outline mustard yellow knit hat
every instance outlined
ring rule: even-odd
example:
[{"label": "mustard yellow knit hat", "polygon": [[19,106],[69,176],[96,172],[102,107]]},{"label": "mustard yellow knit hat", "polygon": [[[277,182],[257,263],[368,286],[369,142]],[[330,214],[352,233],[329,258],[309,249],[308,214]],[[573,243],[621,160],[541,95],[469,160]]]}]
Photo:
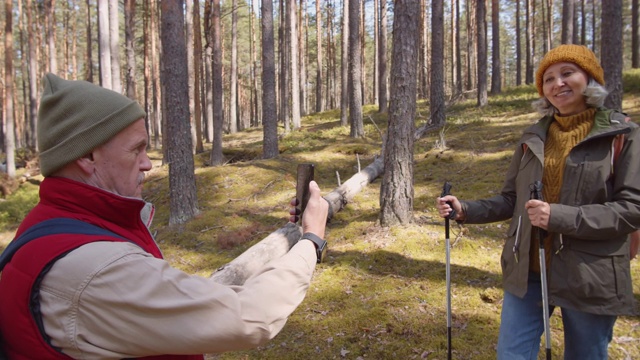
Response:
[{"label": "mustard yellow knit hat", "polygon": [[604,86],[605,84],[604,75],[604,71],[594,53],[585,46],[570,44],[563,44],[547,52],[540,62],[536,75],[536,86],[540,96],[543,96],[543,77],[544,73],[548,67],[556,63],[563,62],[570,62],[577,65],[591,76],[595,81]]},{"label": "mustard yellow knit hat", "polygon": [[82,157],[112,138],[126,127],[140,118],[144,118],[146,114],[137,102],[115,92],[85,81],[73,81],[65,80],[53,74],[47,74],[44,78],[44,88],[37,118],[37,138],[39,151],[41,174],[47,177],[67,164]]}]

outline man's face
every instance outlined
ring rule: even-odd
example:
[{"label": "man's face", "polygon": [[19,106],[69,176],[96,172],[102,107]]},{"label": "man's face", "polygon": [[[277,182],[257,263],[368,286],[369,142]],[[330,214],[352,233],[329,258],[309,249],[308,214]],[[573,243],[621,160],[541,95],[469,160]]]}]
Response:
[{"label": "man's face", "polygon": [[95,166],[92,182],[96,186],[104,190],[126,197],[142,198],[142,186],[145,172],[151,169],[152,165],[146,152],[147,142],[147,133],[144,120],[141,118],[122,130],[114,137],[104,144],[95,149],[92,153]]}]

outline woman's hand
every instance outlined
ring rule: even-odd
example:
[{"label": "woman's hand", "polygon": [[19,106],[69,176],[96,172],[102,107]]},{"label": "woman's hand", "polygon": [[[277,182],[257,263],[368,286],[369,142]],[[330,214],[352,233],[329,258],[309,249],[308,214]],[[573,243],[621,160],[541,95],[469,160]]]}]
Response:
[{"label": "woman's hand", "polygon": [[549,220],[550,216],[550,207],[549,203],[539,200],[531,199],[533,200],[528,200],[525,204],[525,208],[527,211],[529,219],[532,225],[546,230],[548,229]]},{"label": "woman's hand", "polygon": [[438,197],[436,200],[436,207],[441,217],[446,218],[451,214],[452,210],[455,210],[456,214],[455,218],[452,220],[463,221],[465,218],[465,214],[463,213],[461,204],[459,200],[455,196],[451,195],[447,195],[443,197]]}]

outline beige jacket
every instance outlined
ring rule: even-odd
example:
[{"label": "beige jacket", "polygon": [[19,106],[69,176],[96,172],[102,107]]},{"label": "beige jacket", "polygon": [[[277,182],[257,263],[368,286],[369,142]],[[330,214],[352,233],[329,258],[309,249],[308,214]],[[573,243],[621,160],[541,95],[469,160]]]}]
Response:
[{"label": "beige jacket", "polygon": [[155,354],[185,354],[214,353],[255,347],[275,337],[285,324],[288,317],[302,301],[308,288],[316,262],[315,246],[309,241],[300,241],[286,255],[267,264],[242,286],[229,286],[218,284],[207,278],[191,275],[174,268],[165,260],[154,258],[135,245],[129,243],[99,242],[84,245],[56,262],[43,280],[40,295],[45,330],[54,345],[70,356],[79,359],[113,359]]}]

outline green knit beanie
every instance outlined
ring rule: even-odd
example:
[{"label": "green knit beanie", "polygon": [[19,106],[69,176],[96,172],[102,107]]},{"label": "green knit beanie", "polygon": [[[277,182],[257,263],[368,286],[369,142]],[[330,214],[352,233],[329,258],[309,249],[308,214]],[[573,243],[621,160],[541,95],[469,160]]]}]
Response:
[{"label": "green knit beanie", "polygon": [[109,140],[129,125],[139,119],[147,115],[138,103],[114,91],[106,89],[85,81],[69,81],[52,74],[47,74],[44,78],[44,88],[38,113],[37,137],[40,154],[40,165],[42,175],[46,177],[54,173],[65,165],[82,157]]}]

